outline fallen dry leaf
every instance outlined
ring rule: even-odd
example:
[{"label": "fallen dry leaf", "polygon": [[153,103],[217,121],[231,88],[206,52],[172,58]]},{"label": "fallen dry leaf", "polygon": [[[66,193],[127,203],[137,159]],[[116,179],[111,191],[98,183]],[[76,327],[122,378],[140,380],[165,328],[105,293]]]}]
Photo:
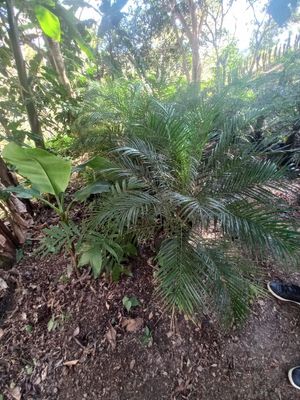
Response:
[{"label": "fallen dry leaf", "polygon": [[2,338],[4,334],[4,330],[0,328],[0,340]]},{"label": "fallen dry leaf", "polygon": [[124,319],[122,323],[122,327],[127,329],[126,330],[129,332],[136,332],[142,328],[143,324],[143,319],[139,317],[135,319]]},{"label": "fallen dry leaf", "polygon": [[21,400],[21,389],[19,387],[15,387],[15,388],[9,390],[9,394],[13,397],[13,399],[17,400]]},{"label": "fallen dry leaf", "polygon": [[46,366],[42,371],[41,375],[41,379],[43,382],[46,378],[48,373],[48,366]]},{"label": "fallen dry leaf", "polygon": [[73,333],[73,337],[79,336],[78,335],[80,331],[79,325],[74,331]]},{"label": "fallen dry leaf", "polygon": [[3,278],[0,278],[0,288],[1,290],[5,290],[8,289],[8,286],[6,282]]},{"label": "fallen dry leaf", "polygon": [[77,359],[75,360],[66,361],[62,364],[64,365],[67,366],[72,366],[76,365],[79,361],[79,359]]},{"label": "fallen dry leaf", "polygon": [[113,351],[116,347],[116,330],[112,327],[110,328],[109,329],[106,334],[106,338],[111,346],[111,347]]},{"label": "fallen dry leaf", "polygon": [[130,363],[130,370],[132,370],[134,368],[135,364],[135,360],[133,359]]}]

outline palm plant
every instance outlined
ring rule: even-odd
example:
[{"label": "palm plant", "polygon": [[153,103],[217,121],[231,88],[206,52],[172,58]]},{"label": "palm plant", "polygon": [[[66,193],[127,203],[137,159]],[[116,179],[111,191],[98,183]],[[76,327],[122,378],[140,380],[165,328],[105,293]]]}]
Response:
[{"label": "palm plant", "polygon": [[130,132],[132,122],[135,122],[143,116],[147,110],[150,97],[147,89],[143,83],[127,81],[123,79],[113,81],[108,81],[102,84],[96,83],[91,84],[84,96],[81,108],[78,114],[79,115],[74,125],[74,130],[77,134],[76,140],[74,146],[75,151],[79,149],[81,153],[86,151],[95,153],[108,149],[118,140],[124,136],[124,132]]},{"label": "palm plant", "polygon": [[222,320],[230,321],[245,317],[250,298],[258,291],[255,276],[254,257],[271,256],[288,261],[296,257],[299,235],[292,227],[287,212],[287,207],[280,198],[280,190],[286,188],[287,183],[283,179],[285,170],[279,168],[272,162],[261,157],[261,149],[257,145],[249,143],[243,136],[243,130],[249,122],[241,115],[222,120],[220,113],[203,102],[188,113],[179,111],[175,106],[153,102],[143,119],[133,124],[135,137],[131,136],[111,152],[108,160],[97,156],[93,163],[98,178],[111,184],[110,192],[104,194],[100,203],[95,203],[90,223],[94,230],[112,229],[120,235],[134,235],[137,240],[153,241],[156,252],[156,267],[154,277],[158,293],[168,308],[176,308],[190,316],[198,312],[217,312]]}]

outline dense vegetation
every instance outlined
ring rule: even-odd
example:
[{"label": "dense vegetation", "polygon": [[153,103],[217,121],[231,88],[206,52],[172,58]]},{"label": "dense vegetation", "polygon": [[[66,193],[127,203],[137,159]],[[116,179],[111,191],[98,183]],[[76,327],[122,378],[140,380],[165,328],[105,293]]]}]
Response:
[{"label": "dense vegetation", "polygon": [[[117,281],[131,273],[128,264],[129,257],[138,257],[142,245],[153,255],[154,278],[159,298],[170,309],[176,309],[192,317],[200,313],[215,313],[224,323],[245,318],[251,299],[261,292],[260,277],[262,261],[271,259],[286,264],[297,264],[299,255],[299,223],[293,219],[293,210],[286,200],[286,194],[295,191],[295,181],[298,176],[300,139],[299,35],[290,35],[282,44],[278,39],[297,19],[297,2],[269,2],[248,1],[248,9],[253,12],[252,37],[247,55],[239,49],[236,37],[228,31],[225,21],[235,2],[214,0],[169,1],[157,0],[136,2],[102,0],[97,6],[94,2],[45,0],[17,1],[0,1],[0,82],[0,131],[3,144],[0,162],[1,197],[0,245],[3,262],[19,258],[37,202],[53,209],[60,219],[60,224],[47,227],[36,253],[42,256],[63,252],[69,255],[75,275],[84,267],[90,268],[94,278],[104,277]],[[83,216],[77,219],[72,209],[80,204]],[[87,9],[92,17],[88,20],[80,17]]]}]

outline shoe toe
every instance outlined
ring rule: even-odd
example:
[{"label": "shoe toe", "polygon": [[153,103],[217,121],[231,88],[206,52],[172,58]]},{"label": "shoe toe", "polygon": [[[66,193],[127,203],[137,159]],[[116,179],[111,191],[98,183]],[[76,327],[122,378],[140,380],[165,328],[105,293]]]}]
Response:
[{"label": "shoe toe", "polygon": [[291,383],[295,388],[300,389],[300,366],[294,368],[289,371],[289,379]]},{"label": "shoe toe", "polygon": [[276,293],[280,293],[281,291],[281,284],[279,282],[273,281],[271,282],[269,282],[269,287]]}]

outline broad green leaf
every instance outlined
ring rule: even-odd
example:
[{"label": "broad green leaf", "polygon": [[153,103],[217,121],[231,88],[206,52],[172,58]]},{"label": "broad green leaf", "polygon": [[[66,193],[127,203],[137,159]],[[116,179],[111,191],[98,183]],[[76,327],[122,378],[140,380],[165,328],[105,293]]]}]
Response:
[{"label": "broad green leaf", "polygon": [[40,192],[34,189],[30,188],[26,188],[20,185],[16,186],[11,186],[6,188],[6,191],[10,193],[13,193],[16,197],[21,198],[28,199],[36,197],[34,198],[36,198],[40,196]]},{"label": "broad green leaf", "polygon": [[32,333],[33,329],[32,325],[28,324],[25,326],[25,328],[26,332],[31,333]]},{"label": "broad green leaf", "polygon": [[10,143],[4,147],[2,156],[5,160],[13,165],[15,165],[20,175],[24,176],[30,180],[33,189],[42,193],[49,193],[57,196],[66,190],[69,182],[71,170],[71,163],[69,160],[65,160],[44,150],[36,148],[24,148],[19,146],[14,143]]},{"label": "broad green leaf", "polygon": [[151,331],[147,325],[144,330],[143,334],[140,339],[142,344],[149,347],[152,345],[153,340]]},{"label": "broad green leaf", "polygon": [[95,170],[103,170],[108,169],[115,168],[118,166],[106,158],[105,157],[97,156],[96,156],[84,163],[79,165],[74,168],[74,171],[81,171],[85,169],[87,167],[89,167]]},{"label": "broad green leaf", "polygon": [[91,184],[76,192],[74,196],[77,200],[82,201],[86,200],[91,194],[98,194],[103,193],[111,191],[110,190],[111,185],[108,184],[104,182],[95,182]]},{"label": "broad green leaf", "polygon": [[78,267],[83,267],[81,266],[89,265],[91,266],[94,278],[98,278],[100,274],[102,269],[103,259],[101,251],[101,249],[97,248],[94,246],[89,246],[88,244],[84,244],[81,251],[81,256],[79,260]]},{"label": "broad green leaf", "polygon": [[53,316],[48,322],[47,327],[48,332],[50,332],[54,330],[58,327],[58,323]]},{"label": "broad green leaf", "polygon": [[136,297],[130,297],[124,296],[123,300],[122,298],[122,303],[125,308],[128,312],[130,311],[132,307],[136,307],[140,305],[140,303]]},{"label": "broad green leaf", "polygon": [[121,276],[125,271],[124,267],[123,267],[119,264],[115,264],[112,270],[111,277],[113,282],[118,282],[120,280]]},{"label": "broad green leaf", "polygon": [[58,42],[60,42],[61,38],[61,28],[59,18],[47,8],[41,5],[37,5],[34,10],[40,26],[45,35],[46,35],[54,40]]}]

